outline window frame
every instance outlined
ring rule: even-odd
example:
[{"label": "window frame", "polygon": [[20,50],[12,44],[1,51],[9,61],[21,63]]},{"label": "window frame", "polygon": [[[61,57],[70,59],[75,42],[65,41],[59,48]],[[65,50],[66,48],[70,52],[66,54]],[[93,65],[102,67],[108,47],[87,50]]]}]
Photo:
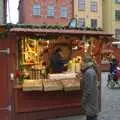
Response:
[{"label": "window frame", "polygon": [[91,1],[91,12],[97,12],[98,8],[98,6],[97,1]]},{"label": "window frame", "polygon": [[[94,28],[97,28],[98,24],[98,20],[96,19],[91,19],[91,27]],[[94,27],[93,22],[94,21],[96,21],[96,26]]]},{"label": "window frame", "polygon": [[60,10],[60,17],[63,18],[67,18],[68,16],[68,8],[63,6],[62,6]]},{"label": "window frame", "polygon": [[55,15],[55,6],[53,5],[48,5],[47,8],[47,17],[54,17]]},{"label": "window frame", "polygon": [[[115,37],[119,42],[120,40],[120,29],[116,28],[115,31]],[[120,45],[117,45],[118,48],[120,48]]]},{"label": "window frame", "polygon": [[[115,10],[115,19],[116,21],[120,21],[120,10]],[[118,13],[119,11],[119,15]]]},{"label": "window frame", "polygon": [[[85,27],[85,18],[78,18],[78,23],[77,24],[79,28],[84,28]],[[82,24],[83,24],[83,25]],[[82,25],[82,26],[81,26]]]},{"label": "window frame", "polygon": [[115,0],[115,3],[120,3],[120,0]]},{"label": "window frame", "polygon": [[41,9],[40,4],[36,3],[34,3],[32,7],[32,15],[35,16],[40,16],[41,14]]},{"label": "window frame", "polygon": [[78,0],[78,10],[83,11],[85,11],[85,0]]}]

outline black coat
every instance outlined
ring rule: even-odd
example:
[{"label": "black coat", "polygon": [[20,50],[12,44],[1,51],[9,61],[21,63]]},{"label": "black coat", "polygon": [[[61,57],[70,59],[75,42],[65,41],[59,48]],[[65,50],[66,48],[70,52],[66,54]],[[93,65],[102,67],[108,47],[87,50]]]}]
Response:
[{"label": "black coat", "polygon": [[59,53],[55,52],[51,57],[50,64],[51,69],[52,67],[52,72],[55,73],[59,73],[63,71],[64,71],[64,64],[68,63],[62,59]]},{"label": "black coat", "polygon": [[118,63],[116,59],[112,59],[110,63],[110,73],[114,72],[118,69],[117,68]]}]

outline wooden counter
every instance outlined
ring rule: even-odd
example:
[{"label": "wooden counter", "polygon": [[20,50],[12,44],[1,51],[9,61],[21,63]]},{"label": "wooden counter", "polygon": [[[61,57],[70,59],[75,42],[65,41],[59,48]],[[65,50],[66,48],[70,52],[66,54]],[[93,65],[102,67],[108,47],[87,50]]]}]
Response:
[{"label": "wooden counter", "polygon": [[48,118],[52,118],[56,117],[72,115],[77,115],[83,112],[80,107],[81,100],[81,91],[67,91],[69,92],[61,91],[53,91],[49,92],[39,91],[27,91],[29,92],[22,91],[22,87],[19,86],[14,88],[15,102],[15,119],[19,120],[23,119],[22,120],[30,119],[28,120],[47,120]]}]

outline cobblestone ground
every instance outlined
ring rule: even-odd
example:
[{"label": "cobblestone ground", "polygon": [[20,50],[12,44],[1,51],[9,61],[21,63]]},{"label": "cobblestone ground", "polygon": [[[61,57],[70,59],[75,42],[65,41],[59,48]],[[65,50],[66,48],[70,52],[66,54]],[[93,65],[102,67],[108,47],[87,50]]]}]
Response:
[{"label": "cobblestone ground", "polygon": [[[102,84],[101,82],[102,86],[102,92],[101,96],[102,94],[101,100],[102,98],[102,107],[101,105],[102,109],[100,113],[99,112],[98,120],[120,120],[120,89],[110,89],[106,87],[108,73],[106,72],[105,72],[101,74]],[[53,120],[85,120],[85,116],[75,116],[71,117],[72,116],[68,117],[55,119],[50,119]]]}]

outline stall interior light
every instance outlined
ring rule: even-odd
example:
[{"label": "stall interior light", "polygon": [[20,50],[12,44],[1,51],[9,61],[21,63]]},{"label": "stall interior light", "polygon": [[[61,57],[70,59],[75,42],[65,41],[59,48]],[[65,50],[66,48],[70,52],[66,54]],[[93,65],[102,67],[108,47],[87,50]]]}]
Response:
[{"label": "stall interior light", "polygon": [[120,44],[120,41],[116,42],[112,42],[112,44]]}]

